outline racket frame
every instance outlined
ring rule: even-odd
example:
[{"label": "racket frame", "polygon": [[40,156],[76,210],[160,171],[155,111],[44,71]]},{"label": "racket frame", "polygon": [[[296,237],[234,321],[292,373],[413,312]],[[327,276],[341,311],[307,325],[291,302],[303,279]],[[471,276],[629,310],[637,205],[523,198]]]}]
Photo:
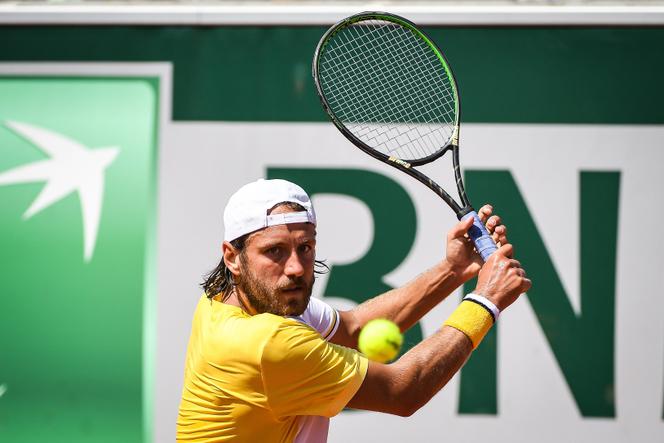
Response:
[{"label": "racket frame", "polygon": [[[443,53],[429,37],[412,22],[402,17],[390,13],[374,11],[369,11],[353,15],[340,21],[327,30],[320,40],[316,48],[312,64],[312,74],[318,95],[324,109],[337,129],[352,143],[367,154],[411,176],[432,190],[452,208],[459,219],[475,211],[470,204],[463,184],[459,162],[459,150],[458,145],[460,126],[461,106],[456,81],[451,67]],[[425,41],[438,57],[447,73],[454,94],[456,111],[453,132],[449,142],[438,151],[428,156],[418,159],[406,160],[384,154],[372,148],[350,132],[335,114],[328,102],[323,91],[319,75],[319,63],[326,45],[335,34],[347,27],[359,22],[370,20],[381,20],[391,22],[406,28]],[[443,188],[431,179],[413,167],[427,164],[441,157],[448,151],[452,151],[452,159],[457,191],[462,204],[457,203]]]}]

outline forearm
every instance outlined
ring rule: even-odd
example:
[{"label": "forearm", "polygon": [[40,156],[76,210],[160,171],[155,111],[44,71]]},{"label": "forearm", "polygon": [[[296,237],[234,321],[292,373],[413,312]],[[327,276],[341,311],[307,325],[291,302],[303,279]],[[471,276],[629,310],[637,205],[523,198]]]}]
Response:
[{"label": "forearm", "polygon": [[371,362],[364,382],[348,406],[353,408],[394,414],[402,416],[411,415],[430,400],[437,392],[441,390],[466,361],[472,351],[472,343],[465,334],[453,328],[444,326],[433,335],[420,343],[394,363],[387,365]]},{"label": "forearm", "polygon": [[395,322],[403,332],[411,327],[420,320],[423,316],[444,299],[463,283],[459,274],[444,260],[434,267],[425,272],[401,288],[394,289],[363,303],[351,311],[357,326],[361,328],[370,320],[377,318],[386,318]]},{"label": "forearm", "polygon": [[449,326],[443,326],[439,331],[413,348],[393,364],[400,372],[403,380],[408,380],[408,383],[403,384],[397,396],[403,404],[407,406],[407,415],[412,414],[426,403],[447,384],[450,379],[454,376],[468,359],[473,350],[471,341],[465,334]]},{"label": "forearm", "polygon": [[471,300],[463,301],[447,319],[444,326],[431,336],[410,350],[396,362],[388,365],[370,362],[362,385],[348,405],[353,407],[396,414],[406,416],[412,414],[429,401],[450,379],[459,370],[474,348],[478,346],[494,324],[498,316],[495,310],[495,305],[505,310],[519,295],[531,288],[531,283],[517,261],[511,258],[513,246],[506,244],[493,253],[479,273],[478,286],[484,293],[484,299],[476,297]]}]

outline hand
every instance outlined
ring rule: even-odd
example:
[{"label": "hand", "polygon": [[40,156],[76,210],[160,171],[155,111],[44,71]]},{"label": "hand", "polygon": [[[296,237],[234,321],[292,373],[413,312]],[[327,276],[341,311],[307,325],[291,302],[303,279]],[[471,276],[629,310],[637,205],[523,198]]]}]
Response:
[{"label": "hand", "polygon": [[514,302],[520,295],[528,290],[531,286],[531,282],[526,276],[526,272],[521,266],[520,262],[512,258],[513,248],[511,244],[505,244],[492,254],[479,272],[478,283],[474,293],[478,295],[482,295],[490,300],[502,311]]},{"label": "hand", "polygon": [[[472,226],[473,222],[472,217],[459,222],[449,231],[447,236],[446,257],[447,262],[454,268],[464,282],[477,275],[484,262],[479,255],[474,249],[474,245],[471,239],[467,235],[468,229]],[[484,205],[478,212],[480,219],[484,222],[488,230],[499,247],[507,242],[507,228],[501,224],[501,220],[499,216],[491,214],[493,209],[490,205]]]}]

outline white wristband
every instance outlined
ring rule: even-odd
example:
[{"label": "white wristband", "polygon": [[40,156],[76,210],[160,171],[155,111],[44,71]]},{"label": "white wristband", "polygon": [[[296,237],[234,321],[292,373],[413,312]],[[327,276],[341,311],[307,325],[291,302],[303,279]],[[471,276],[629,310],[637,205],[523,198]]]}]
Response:
[{"label": "white wristband", "polygon": [[500,314],[500,311],[496,305],[487,298],[480,295],[474,294],[472,293],[465,296],[463,300],[470,300],[480,304],[490,311],[494,318],[494,322],[497,321]]}]

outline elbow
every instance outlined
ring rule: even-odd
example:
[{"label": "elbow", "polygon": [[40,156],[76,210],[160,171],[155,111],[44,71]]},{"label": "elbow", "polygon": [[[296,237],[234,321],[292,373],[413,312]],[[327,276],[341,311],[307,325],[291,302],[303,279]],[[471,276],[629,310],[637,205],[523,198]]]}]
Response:
[{"label": "elbow", "polygon": [[[395,383],[392,397],[395,408],[394,414],[403,417],[410,417],[429,401],[436,391],[425,388],[430,385],[423,383],[417,373],[413,373],[406,371],[395,378]],[[400,363],[396,361],[395,365]]]},{"label": "elbow", "polygon": [[399,410],[396,414],[397,415],[401,417],[410,417],[421,408],[424,404],[419,402],[409,402],[411,403],[402,404]]},{"label": "elbow", "polygon": [[395,413],[395,415],[405,418],[411,417],[416,411],[416,409],[406,409],[404,408]]},{"label": "elbow", "polygon": [[410,417],[422,407],[427,402],[423,402],[418,399],[414,398],[404,398],[394,403],[395,407],[392,412],[395,415],[402,417]]}]

